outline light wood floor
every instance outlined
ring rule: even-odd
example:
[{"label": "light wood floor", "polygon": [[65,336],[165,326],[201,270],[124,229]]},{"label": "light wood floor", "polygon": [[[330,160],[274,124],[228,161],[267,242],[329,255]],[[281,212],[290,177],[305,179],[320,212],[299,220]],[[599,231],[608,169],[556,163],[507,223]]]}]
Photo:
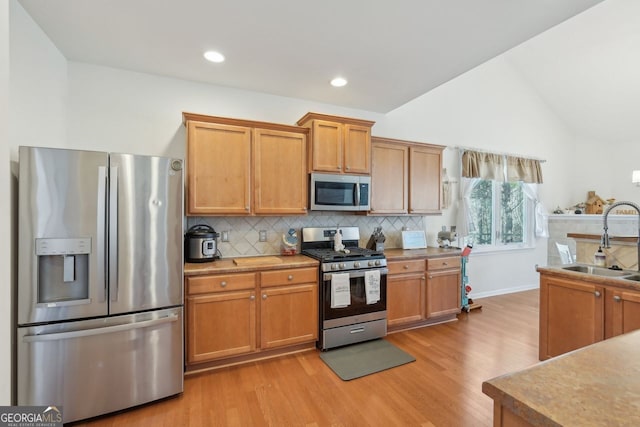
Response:
[{"label": "light wood floor", "polygon": [[538,332],[538,290],[534,290],[476,300],[483,308],[459,315],[459,321],[388,335],[386,339],[416,357],[416,362],[347,382],[340,380],[320,359],[316,350],[185,377],[185,393],[174,398],[77,425],[88,426],[278,426],[492,426],[492,400],[481,392],[481,382],[496,376],[527,367],[537,362]]}]

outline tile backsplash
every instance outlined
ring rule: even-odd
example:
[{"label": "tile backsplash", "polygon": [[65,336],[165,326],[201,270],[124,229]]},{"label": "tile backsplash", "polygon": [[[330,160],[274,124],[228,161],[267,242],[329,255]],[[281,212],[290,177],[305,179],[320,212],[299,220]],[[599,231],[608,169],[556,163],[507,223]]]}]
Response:
[{"label": "tile backsplash", "polygon": [[[229,241],[224,243],[220,237],[218,241],[218,248],[223,258],[263,255],[280,255],[282,235],[292,228],[299,232],[301,227],[315,227],[358,226],[360,231],[360,247],[366,245],[375,227],[380,226],[386,237],[385,248],[397,248],[402,247],[402,230],[426,230],[427,217],[419,216],[395,216],[381,217],[332,212],[312,212],[304,216],[268,217],[264,216],[256,217],[187,217],[187,230],[197,224],[206,224],[212,227],[217,233],[228,232]],[[262,230],[266,231],[266,242],[260,242],[259,235]]]}]

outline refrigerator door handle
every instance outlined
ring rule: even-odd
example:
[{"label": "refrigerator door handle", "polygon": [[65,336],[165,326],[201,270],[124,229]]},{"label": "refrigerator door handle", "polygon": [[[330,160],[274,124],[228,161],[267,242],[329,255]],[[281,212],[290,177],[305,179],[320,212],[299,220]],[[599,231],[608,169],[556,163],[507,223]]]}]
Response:
[{"label": "refrigerator door handle", "polygon": [[36,335],[25,335],[22,342],[34,342],[53,341],[106,334],[127,331],[137,329],[146,328],[172,322],[177,322],[180,316],[173,314],[168,316],[156,319],[98,328],[74,331]]},{"label": "refrigerator door handle", "polygon": [[106,233],[106,187],[106,166],[99,166],[98,171],[97,210],[97,240],[96,244],[97,260],[97,281],[103,285],[100,288],[102,292],[98,299],[99,303],[106,301],[107,281],[105,268],[107,260],[106,255],[106,241],[105,237]]},{"label": "refrigerator door handle", "polygon": [[118,167],[112,166],[110,170],[109,203],[109,289],[111,301],[118,301]]}]

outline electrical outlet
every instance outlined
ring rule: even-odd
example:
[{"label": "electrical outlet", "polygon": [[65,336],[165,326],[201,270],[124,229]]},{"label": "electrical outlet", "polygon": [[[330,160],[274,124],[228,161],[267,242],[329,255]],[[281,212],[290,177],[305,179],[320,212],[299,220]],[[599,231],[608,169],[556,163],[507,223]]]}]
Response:
[{"label": "electrical outlet", "polygon": [[259,241],[262,242],[266,242],[267,240],[267,231],[265,230],[260,230],[259,233]]},{"label": "electrical outlet", "polygon": [[229,242],[229,231],[227,230],[223,231],[222,230],[221,237],[222,242]]}]

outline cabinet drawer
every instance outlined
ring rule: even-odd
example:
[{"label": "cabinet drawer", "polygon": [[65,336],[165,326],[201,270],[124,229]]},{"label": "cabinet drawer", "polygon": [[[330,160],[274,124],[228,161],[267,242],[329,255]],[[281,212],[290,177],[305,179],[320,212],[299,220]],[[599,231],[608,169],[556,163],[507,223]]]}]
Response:
[{"label": "cabinet drawer", "polygon": [[255,288],[256,282],[256,273],[245,273],[241,274],[216,275],[208,276],[203,276],[187,277],[187,294],[189,295],[236,290],[249,289]]},{"label": "cabinet drawer", "polygon": [[389,274],[400,274],[414,272],[424,272],[425,268],[425,263],[424,259],[418,259],[414,260],[393,261],[388,263]]},{"label": "cabinet drawer", "polygon": [[434,258],[427,259],[427,270],[431,271],[432,270],[438,270],[460,268],[461,266],[461,258],[458,256],[454,257],[450,257]]},{"label": "cabinet drawer", "polygon": [[307,283],[317,283],[319,279],[318,273],[318,269],[314,267],[309,268],[290,269],[280,270],[275,270],[263,272],[260,273],[262,287],[277,286]]}]

